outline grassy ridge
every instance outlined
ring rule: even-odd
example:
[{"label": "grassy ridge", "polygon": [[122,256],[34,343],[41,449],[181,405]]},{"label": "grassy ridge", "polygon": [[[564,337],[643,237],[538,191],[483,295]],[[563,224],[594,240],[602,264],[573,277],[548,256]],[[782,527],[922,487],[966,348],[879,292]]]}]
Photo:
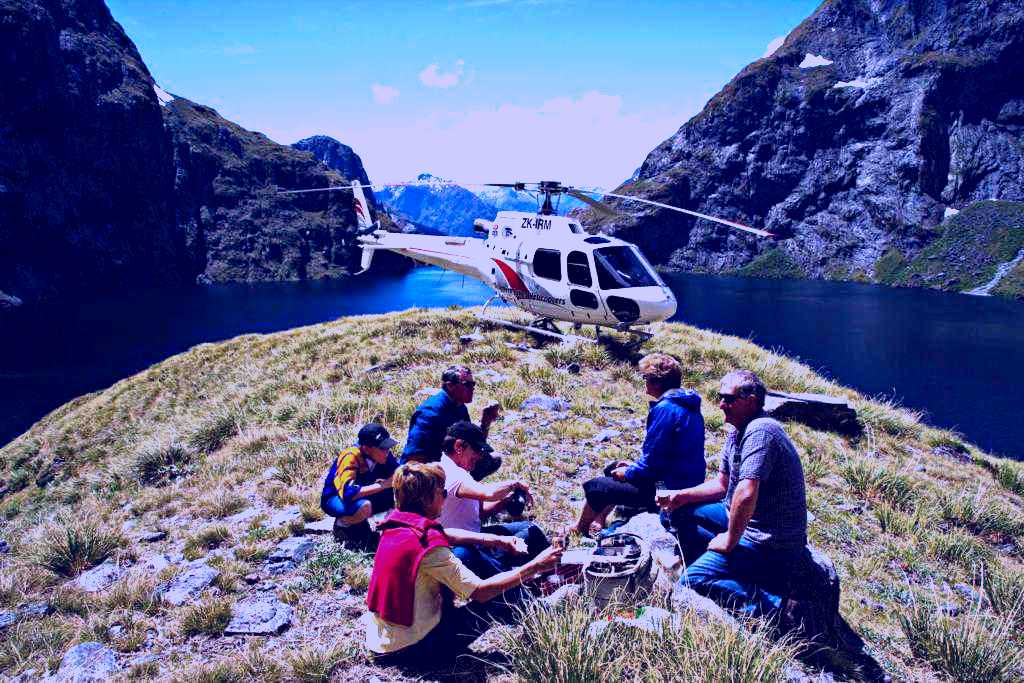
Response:
[{"label": "grassy ridge", "polygon": [[[137,675],[187,680],[314,679],[332,668],[373,675],[355,642],[366,579],[366,561],[323,544],[308,564],[278,581],[277,597],[296,608],[296,625],[254,648],[221,638],[227,607],[255,591],[243,577],[260,572],[273,546],[299,523],[321,517],[316,502],[326,464],[363,422],[380,417],[400,442],[421,392],[436,386],[442,368],[455,361],[502,375],[478,383],[475,407],[497,399],[509,413],[492,431],[508,472],[525,478],[540,492],[534,512],[546,529],[561,528],[575,516],[580,484],[613,457],[634,457],[643,429],[626,423],[644,415],[648,406],[634,368],[589,345],[516,351],[506,343],[525,341],[518,333],[488,329],[483,341],[461,347],[459,337],[476,327],[470,311],[454,310],[356,317],[269,335],[248,335],[218,344],[205,344],[56,410],[0,451],[0,476],[7,484],[0,502],[0,536],[11,544],[11,554],[0,556],[0,610],[35,601],[48,601],[55,613],[14,625],[0,644],[0,672],[6,675],[55,663],[74,642],[102,639],[129,661],[141,653],[159,658],[137,666]],[[788,426],[805,463],[812,542],[834,559],[843,581],[842,611],[890,673],[902,679],[969,678],[972,672],[1018,671],[1019,661],[974,661],[949,644],[994,643],[986,652],[1017,652],[1022,644],[1015,597],[1024,583],[1024,466],[989,456],[953,434],[927,427],[911,412],[871,400],[817,376],[807,367],[743,341],[678,324],[663,324],[645,348],[673,352],[686,367],[685,383],[710,399],[722,374],[735,367],[754,368],[772,388],[847,396],[865,424],[864,436],[856,440],[794,424]],[[726,667],[702,672],[691,656],[656,639],[607,661],[629,678],[690,676],[722,681],[734,673]],[[190,558],[205,558],[222,573],[202,598],[177,608],[152,601],[154,582],[172,577]],[[770,681],[785,650],[767,651],[756,633],[741,632],[730,640],[732,661]],[[135,568],[104,594],[82,595],[66,587],[66,578],[107,559]],[[522,641],[569,653],[578,633],[543,622],[531,624]],[[534,392],[562,396],[573,404],[567,416],[516,414],[522,401]],[[720,411],[705,399],[709,473],[726,435]],[[722,641],[715,626],[689,620],[684,626],[689,642]],[[526,680],[537,669],[536,648],[520,648],[511,668]],[[185,558],[155,572],[137,569],[152,551]],[[275,529],[259,522],[290,506],[298,506],[300,520]],[[139,529],[165,530],[168,538],[144,546],[132,540]],[[622,432],[608,443],[591,443],[592,436],[609,427]],[[677,667],[652,673],[643,663],[657,657]],[[235,522],[232,516],[249,508],[260,516]],[[550,618],[574,624],[571,610]],[[564,371],[571,362],[582,365],[578,375]],[[565,663],[564,680],[579,672]],[[366,374],[365,367],[382,364],[382,371]]]}]

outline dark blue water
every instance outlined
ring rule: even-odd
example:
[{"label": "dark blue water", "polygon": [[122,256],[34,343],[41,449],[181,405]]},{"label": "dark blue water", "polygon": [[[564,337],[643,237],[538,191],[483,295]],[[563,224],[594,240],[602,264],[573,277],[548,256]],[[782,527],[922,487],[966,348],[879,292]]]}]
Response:
[{"label": "dark blue water", "polygon": [[[925,411],[930,423],[959,430],[985,450],[1024,458],[1015,424],[1021,413],[1016,397],[1024,383],[1024,304],[938,292],[819,281],[779,281],[679,274],[665,277],[680,302],[677,319],[702,327],[752,339],[755,343],[796,357],[822,373],[867,394],[898,398],[908,407]],[[432,268],[418,268],[403,276],[315,282],[209,286],[175,290],[136,291],[72,306],[54,306],[19,312],[0,324],[0,444],[8,442],[45,414],[73,397],[102,388],[192,346],[252,332],[270,332],[353,314],[394,311],[416,306],[479,305],[491,291],[473,280]]]}]

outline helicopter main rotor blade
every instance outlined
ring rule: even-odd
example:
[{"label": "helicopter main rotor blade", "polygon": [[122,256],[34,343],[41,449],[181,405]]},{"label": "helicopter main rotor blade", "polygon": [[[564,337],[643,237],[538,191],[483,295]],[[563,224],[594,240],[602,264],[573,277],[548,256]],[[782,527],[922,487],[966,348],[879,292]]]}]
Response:
[{"label": "helicopter main rotor blade", "polygon": [[589,205],[599,212],[612,217],[620,217],[622,214],[606,204],[591,198],[587,196],[580,191],[573,189],[568,189],[566,193],[575,198]]},{"label": "helicopter main rotor blade", "polygon": [[361,184],[357,185],[342,185],[319,188],[296,190],[279,190],[277,194],[296,194],[322,192],[345,190],[351,190],[355,188],[363,188],[384,187],[384,184]]},{"label": "helicopter main rotor blade", "polygon": [[642,203],[682,213],[707,220],[725,225],[740,230],[763,237],[775,237],[777,236],[773,233],[724,219],[719,218],[698,212],[685,209],[650,200],[643,199],[631,196],[611,193],[601,193],[607,197],[614,197],[620,199]]}]

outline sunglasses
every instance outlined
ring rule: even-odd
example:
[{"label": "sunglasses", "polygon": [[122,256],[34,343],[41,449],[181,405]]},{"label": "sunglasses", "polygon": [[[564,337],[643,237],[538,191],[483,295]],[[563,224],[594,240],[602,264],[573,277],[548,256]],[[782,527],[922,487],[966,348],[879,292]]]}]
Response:
[{"label": "sunglasses", "polygon": [[455,381],[451,384],[462,385],[472,389],[476,386],[475,380],[469,380],[465,381]]},{"label": "sunglasses", "polygon": [[728,394],[718,393],[718,401],[731,406],[735,401],[746,397],[736,394]]}]

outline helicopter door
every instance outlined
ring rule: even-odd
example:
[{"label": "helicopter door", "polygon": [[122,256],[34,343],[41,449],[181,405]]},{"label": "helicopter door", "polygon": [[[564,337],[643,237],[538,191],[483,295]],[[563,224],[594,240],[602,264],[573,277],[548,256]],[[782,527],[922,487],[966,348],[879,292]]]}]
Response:
[{"label": "helicopter door", "polygon": [[570,289],[569,296],[570,302],[574,308],[572,312],[573,318],[580,322],[593,322],[605,319],[605,313],[597,295],[593,290],[593,277],[590,263],[586,253],[582,251],[570,251],[566,258],[566,272]]}]

